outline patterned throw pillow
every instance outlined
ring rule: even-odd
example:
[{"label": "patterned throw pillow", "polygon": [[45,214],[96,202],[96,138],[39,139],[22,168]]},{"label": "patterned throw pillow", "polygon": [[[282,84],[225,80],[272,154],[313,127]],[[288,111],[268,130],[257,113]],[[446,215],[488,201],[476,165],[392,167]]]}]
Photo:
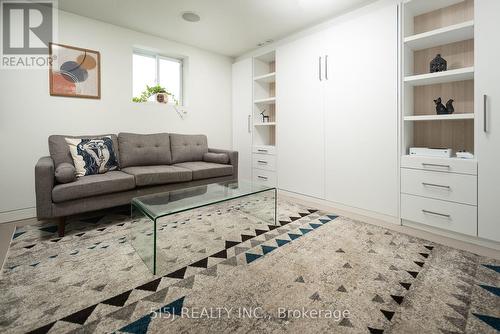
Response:
[{"label": "patterned throw pillow", "polygon": [[68,143],[71,155],[72,156],[76,171],[76,176],[79,177],[88,175],[101,174],[117,169],[118,165],[111,137],[104,137],[100,138],[65,138],[66,142]]}]

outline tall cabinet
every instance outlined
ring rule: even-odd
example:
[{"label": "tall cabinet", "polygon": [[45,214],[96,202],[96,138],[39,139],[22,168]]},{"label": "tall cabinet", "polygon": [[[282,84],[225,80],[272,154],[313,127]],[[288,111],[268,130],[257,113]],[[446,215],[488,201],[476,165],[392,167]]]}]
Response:
[{"label": "tall cabinet", "polygon": [[498,16],[500,12],[500,0],[476,0],[475,7],[475,96],[477,115],[476,129],[478,168],[478,235],[483,238],[500,241],[500,212],[499,208],[500,174],[500,86],[499,82],[500,74],[498,63],[500,58],[500,45],[497,41],[500,28]]},{"label": "tall cabinet", "polygon": [[232,92],[233,136],[233,149],[239,152],[239,179],[246,180],[251,180],[252,176],[252,130],[253,126],[252,115],[252,98],[252,59],[245,59],[241,61],[234,63],[232,67]]},{"label": "tall cabinet", "polygon": [[276,52],[279,63],[277,77],[280,83],[277,90],[277,105],[280,111],[277,129],[278,147],[278,185],[280,189],[320,198],[324,198],[325,190],[324,113],[324,82],[326,81],[324,64],[326,35],[320,32],[279,47]]},{"label": "tall cabinet", "polygon": [[277,133],[279,170],[278,175],[278,185],[282,189],[396,217],[398,213],[398,185],[397,178],[398,166],[397,145],[398,141],[397,84],[397,4],[385,2],[333,25],[330,28],[277,48],[277,58],[280,65],[277,73],[280,83],[277,96],[277,101],[280,111]]},{"label": "tall cabinet", "polygon": [[327,80],[325,86],[325,198],[330,201],[395,217],[398,217],[398,141],[398,100],[397,41],[398,8],[396,3],[375,6],[370,10],[337,25],[326,31]]}]

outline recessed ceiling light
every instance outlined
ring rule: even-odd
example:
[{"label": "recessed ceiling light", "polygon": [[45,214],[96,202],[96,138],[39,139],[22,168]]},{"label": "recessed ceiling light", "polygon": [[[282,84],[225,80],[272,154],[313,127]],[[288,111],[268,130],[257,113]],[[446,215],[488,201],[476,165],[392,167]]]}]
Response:
[{"label": "recessed ceiling light", "polygon": [[192,22],[196,22],[200,21],[200,16],[197,14],[193,12],[184,12],[183,14],[182,12],[182,17],[185,21]]}]

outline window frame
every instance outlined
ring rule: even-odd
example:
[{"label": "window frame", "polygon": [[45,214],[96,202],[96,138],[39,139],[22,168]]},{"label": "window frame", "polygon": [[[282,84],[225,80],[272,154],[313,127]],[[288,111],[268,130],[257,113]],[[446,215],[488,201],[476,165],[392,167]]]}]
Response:
[{"label": "window frame", "polygon": [[180,65],[179,91],[179,95],[177,98],[179,105],[184,105],[184,58],[176,58],[171,56],[167,56],[156,53],[143,50],[134,49],[132,55],[137,55],[151,58],[155,59],[155,85],[160,85],[160,61],[161,59],[179,63]]}]

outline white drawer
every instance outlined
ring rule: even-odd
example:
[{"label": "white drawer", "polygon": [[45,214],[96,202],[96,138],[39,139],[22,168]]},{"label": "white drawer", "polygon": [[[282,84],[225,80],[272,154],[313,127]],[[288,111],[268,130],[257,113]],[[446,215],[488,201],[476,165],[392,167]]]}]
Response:
[{"label": "white drawer", "polygon": [[275,155],[275,146],[258,145],[254,145],[252,149],[253,154],[254,153],[263,154]]},{"label": "white drawer", "polygon": [[432,226],[438,228],[452,231],[473,236],[477,236],[477,207],[432,199],[410,195],[401,194],[401,218],[407,220]]},{"label": "white drawer", "polygon": [[437,199],[473,205],[477,205],[477,177],[473,175],[437,172],[422,170],[401,168],[401,192],[403,193],[422,196]]},{"label": "white drawer", "polygon": [[253,168],[274,171],[276,170],[276,157],[272,155],[262,154],[257,154],[253,153],[252,160]]},{"label": "white drawer", "polygon": [[407,168],[427,170],[443,172],[457,173],[477,175],[477,161],[473,159],[469,160],[465,159],[453,158],[438,158],[432,157],[410,156],[407,155],[402,157],[401,162],[401,167]]},{"label": "white drawer", "polygon": [[253,169],[253,182],[264,185],[272,187],[276,187],[276,173],[272,171],[261,170],[257,169]]}]

